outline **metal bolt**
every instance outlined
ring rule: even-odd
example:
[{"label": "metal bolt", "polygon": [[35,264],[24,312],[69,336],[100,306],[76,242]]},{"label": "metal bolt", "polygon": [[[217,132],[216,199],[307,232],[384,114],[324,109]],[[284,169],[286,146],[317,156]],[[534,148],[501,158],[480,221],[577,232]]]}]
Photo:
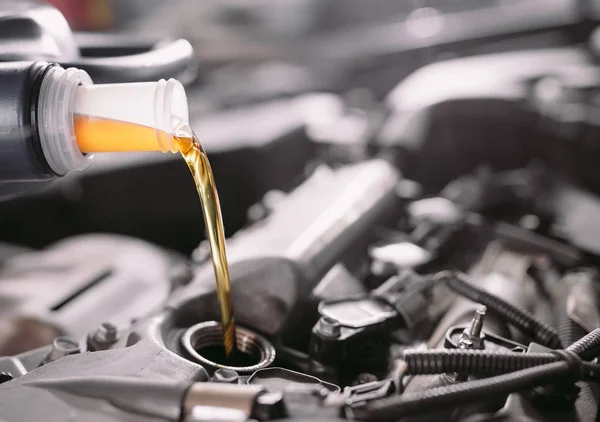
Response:
[{"label": "metal bolt", "polygon": [[76,354],[80,352],[79,343],[75,340],[69,337],[63,336],[55,338],[52,344],[52,348],[44,363],[49,363],[66,356]]},{"label": "metal bolt", "polygon": [[482,306],[476,310],[473,318],[470,323],[468,334],[472,337],[479,338],[481,334],[486,313],[487,309],[485,306]]},{"label": "metal bolt", "polygon": [[473,342],[470,338],[466,337],[461,337],[459,341],[458,347],[461,349],[471,349],[473,346]]},{"label": "metal bolt", "polygon": [[485,314],[487,310],[486,306],[482,306],[477,309],[468,327],[463,332],[458,343],[458,347],[464,349],[470,349],[472,348],[479,349],[483,348],[483,341],[484,337],[482,333],[483,323],[485,318]]},{"label": "metal bolt", "polygon": [[280,392],[267,392],[261,394],[256,398],[256,402],[252,410],[253,419],[262,420],[270,420],[283,418],[286,414],[286,410],[283,398],[283,394]]},{"label": "metal bolt", "polygon": [[100,328],[97,332],[97,335],[102,337],[103,340],[109,342],[113,342],[117,340],[117,330],[116,326],[111,323],[107,322],[103,322],[105,323],[102,323]]},{"label": "metal bolt", "polygon": [[114,343],[118,341],[119,337],[117,328],[114,324],[107,322],[103,322],[100,327],[88,335],[87,342],[88,350],[93,351],[105,350],[111,347]]},{"label": "metal bolt", "polygon": [[[480,306],[476,311],[468,327],[462,333],[458,341],[457,347],[460,349],[483,349],[483,341],[484,337],[482,333],[483,325],[487,308],[484,306]],[[468,378],[468,374],[460,373],[454,373],[452,374],[444,374],[447,381],[451,383],[460,382],[465,382]]]},{"label": "metal bolt", "polygon": [[238,373],[234,370],[223,368],[218,368],[213,375],[212,381],[218,383],[224,383],[237,384],[239,379]]}]

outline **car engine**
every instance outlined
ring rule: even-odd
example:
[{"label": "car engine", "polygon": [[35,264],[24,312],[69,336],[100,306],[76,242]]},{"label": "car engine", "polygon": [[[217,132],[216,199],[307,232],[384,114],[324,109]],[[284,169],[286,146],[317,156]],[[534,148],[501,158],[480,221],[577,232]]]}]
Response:
[{"label": "car engine", "polygon": [[[381,100],[311,92],[275,105],[281,114],[303,115],[302,121],[267,145],[234,160],[258,163],[251,169],[254,179],[264,176],[258,156],[273,160],[270,149],[280,143],[281,180],[267,182],[251,202],[239,192],[252,190],[225,183],[224,205],[245,217],[227,241],[239,351],[234,362],[225,360],[214,276],[206,242],[184,240],[197,245],[191,255],[133,233],[96,233],[92,224],[36,249],[4,243],[0,252],[0,421],[180,421],[184,422],[289,421],[538,421],[599,421],[600,341],[600,208],[598,166],[598,70],[596,60],[588,50],[572,46],[487,54],[444,60],[421,67],[398,84]],[[35,198],[14,200],[0,205],[0,220],[15,225],[57,193],[48,190]],[[57,189],[68,198],[74,186],[92,186],[90,180],[70,180]],[[134,185],[144,178],[124,174],[115,184]],[[226,180],[228,163],[215,167],[218,180]],[[93,176],[110,184],[110,171]],[[257,115],[272,116],[273,109],[256,109]],[[110,208],[93,205],[96,217]],[[126,194],[117,208],[127,213]],[[168,216],[158,220],[168,233]],[[20,241],[8,231],[3,241]],[[32,233],[42,224],[31,222]]]}]

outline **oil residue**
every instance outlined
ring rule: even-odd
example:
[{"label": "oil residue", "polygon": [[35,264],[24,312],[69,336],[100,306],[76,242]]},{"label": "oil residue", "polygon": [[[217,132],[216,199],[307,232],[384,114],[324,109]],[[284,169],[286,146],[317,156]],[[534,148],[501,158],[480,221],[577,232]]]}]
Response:
[{"label": "oil residue", "polygon": [[176,145],[186,162],[193,176],[202,206],[207,236],[209,242],[216,281],[217,292],[223,328],[225,353],[229,359],[233,359],[236,351],[236,333],[231,294],[230,279],[226,254],[226,245],[220,205],[214,178],[208,158],[197,137],[187,126],[177,131],[174,137]]}]

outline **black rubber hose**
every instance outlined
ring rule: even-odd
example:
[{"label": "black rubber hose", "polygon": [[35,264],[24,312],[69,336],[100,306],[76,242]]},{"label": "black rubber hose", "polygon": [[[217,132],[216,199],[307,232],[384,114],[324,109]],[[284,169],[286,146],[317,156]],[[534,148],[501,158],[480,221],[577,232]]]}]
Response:
[{"label": "black rubber hose", "polygon": [[560,381],[572,372],[570,362],[560,361],[518,371],[494,377],[441,387],[418,392],[404,394],[374,401],[367,405],[363,414],[356,415],[368,421],[394,421],[411,414],[423,413],[426,409],[437,410],[464,405],[493,396],[500,396],[541,385]]},{"label": "black rubber hose", "polygon": [[68,62],[59,62],[64,68],[73,67],[85,70],[96,83],[155,81],[165,78],[186,79],[188,73],[192,73],[195,62],[194,49],[188,41],[180,39],[162,45],[158,44],[148,51],[142,53],[113,57],[84,57]]},{"label": "black rubber hose", "polygon": [[532,353],[496,352],[480,350],[441,349],[417,350],[406,350],[403,355],[406,366],[406,374],[418,375],[452,373],[466,373],[476,375],[492,376],[520,370],[563,360],[561,356],[554,353]]},{"label": "black rubber hose", "polygon": [[566,350],[573,352],[580,356],[581,359],[585,360],[589,360],[594,358],[600,355],[600,328],[597,328],[579,340],[569,346]]},{"label": "black rubber hose", "polygon": [[[457,384],[376,400],[367,404],[365,408],[355,410],[357,417],[369,421],[377,421],[396,420],[405,416],[417,413],[423,413],[425,409],[437,410],[460,406],[492,396],[499,396],[545,384],[561,382],[567,380],[592,380],[597,382],[600,378],[600,365],[582,361],[582,357],[586,356],[600,344],[600,328],[592,332],[565,350],[558,350],[547,353],[530,354],[540,361],[551,357],[560,361],[540,365],[493,377]],[[489,356],[482,352],[462,350],[455,350],[451,355],[474,355]],[[474,368],[443,368],[436,369],[451,369],[445,372],[461,372],[453,369],[467,369],[472,370]],[[423,371],[431,371],[427,363],[423,363]],[[482,361],[488,358],[482,358],[477,364],[486,364]],[[525,362],[529,358],[523,358]]]},{"label": "black rubber hose", "polygon": [[565,359],[565,353],[574,354],[582,360],[589,360],[597,356],[600,351],[600,329],[596,329],[578,340],[564,351],[558,350],[551,352],[527,353],[498,352],[483,350],[445,349],[413,350],[405,350],[404,355],[404,360],[406,364],[406,374],[417,375],[450,373],[455,372],[482,375],[496,375],[554,362]]},{"label": "black rubber hose", "polygon": [[443,282],[454,292],[475,302],[485,305],[489,311],[496,314],[540,343],[551,348],[561,348],[561,342],[555,329],[541,321],[525,310],[521,309],[478,287],[468,281],[468,277],[464,274],[456,272],[445,272],[438,276],[438,280]]}]

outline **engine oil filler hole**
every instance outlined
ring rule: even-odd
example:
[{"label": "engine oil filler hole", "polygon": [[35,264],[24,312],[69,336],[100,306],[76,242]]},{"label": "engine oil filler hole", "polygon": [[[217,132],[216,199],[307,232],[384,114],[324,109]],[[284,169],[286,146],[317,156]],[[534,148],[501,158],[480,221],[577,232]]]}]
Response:
[{"label": "engine oil filler hole", "polygon": [[223,332],[222,325],[214,321],[208,321],[190,327],[182,337],[182,345],[191,358],[201,364],[207,369],[213,371],[220,368],[230,369],[242,374],[248,374],[269,366],[275,360],[275,350],[271,343],[261,336],[249,330],[242,328],[236,329],[236,339],[237,349],[234,356],[227,357],[223,343]]}]

